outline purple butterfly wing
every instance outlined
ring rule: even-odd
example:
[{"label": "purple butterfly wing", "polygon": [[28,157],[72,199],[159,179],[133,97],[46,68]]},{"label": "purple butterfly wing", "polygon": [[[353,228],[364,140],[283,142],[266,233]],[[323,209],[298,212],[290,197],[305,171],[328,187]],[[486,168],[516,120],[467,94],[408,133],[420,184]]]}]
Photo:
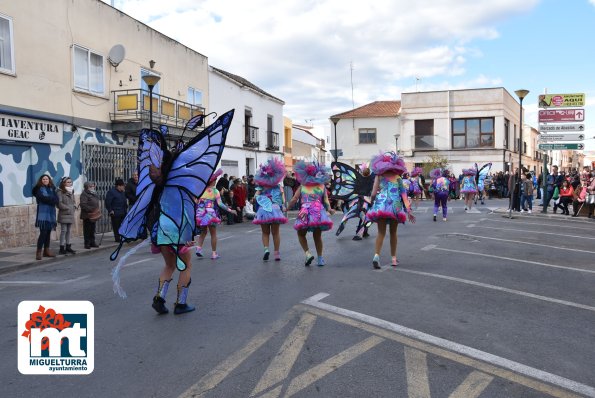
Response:
[{"label": "purple butterfly wing", "polygon": [[[233,118],[234,110],[231,110],[221,116],[217,120],[189,142],[175,157],[165,182],[165,186],[159,200],[161,210],[159,216],[158,222],[154,230],[153,240],[158,246],[165,245],[171,246],[177,253],[179,247],[192,240],[195,230],[194,198],[200,197],[204,191],[219,161],[224,148],[226,137]],[[177,261],[178,269],[183,270],[187,267],[178,256]]]}]

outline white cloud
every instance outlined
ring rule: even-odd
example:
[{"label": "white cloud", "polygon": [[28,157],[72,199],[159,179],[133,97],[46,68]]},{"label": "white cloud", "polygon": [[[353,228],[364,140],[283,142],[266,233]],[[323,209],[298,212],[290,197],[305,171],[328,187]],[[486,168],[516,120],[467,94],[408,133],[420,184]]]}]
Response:
[{"label": "white cloud", "polygon": [[[374,100],[398,99],[405,86],[414,85],[416,76],[422,79],[437,78],[460,80],[465,77],[467,59],[483,55],[471,42],[481,40],[493,40],[499,36],[495,26],[501,21],[532,9],[539,0],[518,1],[514,0],[436,0],[431,3],[406,0],[379,0],[365,4],[351,0],[287,0],[281,1],[259,0],[246,1],[218,0],[116,0],[114,5],[122,11],[207,56],[210,64],[241,76],[286,102],[285,115],[296,120],[313,119],[327,125],[329,115],[351,109],[350,63],[353,62],[353,74],[355,105],[359,106]],[[466,79],[470,87],[502,84],[497,79],[484,76]]]}]

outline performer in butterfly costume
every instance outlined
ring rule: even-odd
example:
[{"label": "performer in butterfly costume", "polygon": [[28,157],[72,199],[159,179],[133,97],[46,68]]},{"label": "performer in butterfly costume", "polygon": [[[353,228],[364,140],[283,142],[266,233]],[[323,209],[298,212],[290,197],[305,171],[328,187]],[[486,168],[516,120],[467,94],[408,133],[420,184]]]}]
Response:
[{"label": "performer in butterfly costume", "polygon": [[331,197],[343,201],[342,208],[344,215],[336,232],[336,236],[340,235],[349,219],[357,217],[359,220],[353,240],[360,240],[364,237],[368,236],[367,231],[372,222],[365,220],[366,213],[370,206],[371,202],[370,198],[374,181],[374,176],[371,172],[367,164],[363,163],[360,167],[361,172],[346,164],[339,162],[332,162],[331,166],[333,177],[331,187]]},{"label": "performer in butterfly costume", "polygon": [[262,240],[264,251],[263,261],[268,261],[270,255],[269,246],[269,236],[272,235],[274,247],[274,257],[275,261],[280,261],[280,225],[284,224],[288,221],[283,212],[285,201],[284,193],[279,184],[285,178],[285,167],[282,161],[277,158],[272,158],[260,166],[253,180],[257,186],[255,199],[259,206],[253,223],[261,226]]},{"label": "performer in butterfly costume", "polygon": [[[151,251],[156,254],[161,252],[165,261],[165,265],[160,275],[156,294],[153,299],[153,307],[160,315],[169,312],[165,305],[165,297],[175,269],[179,269],[178,292],[174,313],[179,314],[192,311],[196,308],[186,303],[190,283],[191,257],[190,248],[194,245],[193,238],[196,233],[195,202],[203,193],[220,159],[231,122],[233,118],[234,110],[230,110],[184,145],[180,138],[171,152],[167,147],[164,131],[143,129],[140,134],[138,152],[138,168],[139,182],[136,190],[137,200],[127,214],[119,230],[121,241],[119,246],[110,257],[112,261],[116,259],[123,243],[140,239],[147,226],[152,236],[122,257],[112,273],[114,291],[124,298],[126,295],[120,284],[120,271],[127,257],[150,242],[152,246]],[[206,116],[200,115],[189,120],[184,130],[193,130],[201,124]]]},{"label": "performer in butterfly costume", "polygon": [[492,163],[488,163],[479,168],[477,163],[475,163],[476,178],[476,182],[478,191],[478,195],[476,195],[474,204],[478,205],[477,204],[478,197],[482,205],[486,204],[484,203],[485,194],[485,180],[488,175],[492,165]]},{"label": "performer in butterfly costume", "polygon": [[468,169],[463,169],[463,179],[461,183],[461,187],[460,191],[464,198],[465,202],[465,211],[470,210],[474,201],[474,197],[477,193],[476,171],[473,167]]}]

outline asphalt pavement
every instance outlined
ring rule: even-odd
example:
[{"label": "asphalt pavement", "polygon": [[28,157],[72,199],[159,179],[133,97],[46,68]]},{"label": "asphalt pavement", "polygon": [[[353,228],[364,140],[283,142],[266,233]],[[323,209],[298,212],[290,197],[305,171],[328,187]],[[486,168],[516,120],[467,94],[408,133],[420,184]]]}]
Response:
[{"label": "asphalt pavement", "polygon": [[[282,226],[282,262],[263,261],[259,227],[248,223],[219,227],[219,260],[194,258],[189,302],[198,305],[195,313],[157,316],[150,305],[163,260],[143,250],[131,256],[122,272],[122,284],[129,297],[123,300],[112,292],[110,250],[102,249],[83,256],[73,255],[34,264],[0,275],[0,327],[3,331],[0,352],[5,359],[0,365],[3,396],[24,397],[58,394],[65,397],[176,397],[180,396],[229,397],[390,397],[492,397],[595,396],[595,260],[595,222],[557,215],[517,214],[509,220],[504,200],[491,200],[466,213],[461,202],[451,200],[448,221],[432,221],[431,202],[423,201],[416,212],[417,223],[399,226],[398,267],[391,267],[387,239],[381,254],[382,270],[371,269],[375,231],[364,241],[351,241],[356,221],[351,221],[338,239],[332,231],[323,233],[326,267],[304,267],[302,253],[291,225]],[[95,370],[88,376],[26,376],[19,373],[16,366],[18,331],[16,308],[22,300],[90,300],[95,306]],[[175,289],[170,290],[166,305],[173,306]],[[336,228],[340,214],[333,216]],[[211,255],[207,240],[205,255]]]}]

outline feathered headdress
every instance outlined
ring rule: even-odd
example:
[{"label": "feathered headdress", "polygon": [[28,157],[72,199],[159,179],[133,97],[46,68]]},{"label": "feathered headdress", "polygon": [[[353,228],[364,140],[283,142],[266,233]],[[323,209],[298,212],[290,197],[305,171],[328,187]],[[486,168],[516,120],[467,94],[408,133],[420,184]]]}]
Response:
[{"label": "feathered headdress", "polygon": [[315,161],[306,163],[303,159],[294,165],[294,171],[297,179],[300,184],[305,185],[312,185],[325,184],[330,181],[331,176],[331,172],[329,167],[322,165]]},{"label": "feathered headdress", "polygon": [[474,176],[476,174],[476,170],[474,168],[470,168],[466,169],[462,169],[463,175],[468,176]]},{"label": "feathered headdress", "polygon": [[431,170],[429,174],[432,179],[436,179],[442,176],[443,174],[443,170],[440,168],[436,168],[432,170]]},{"label": "feathered headdress", "polygon": [[372,171],[377,175],[380,175],[387,172],[393,172],[400,175],[406,172],[406,167],[403,159],[398,156],[395,152],[386,152],[384,153],[380,153],[372,159],[371,164]]},{"label": "feathered headdress", "polygon": [[285,177],[285,167],[282,161],[277,158],[271,158],[265,163],[260,165],[260,166],[254,177],[255,184],[265,187],[273,187],[279,184],[281,180]]},{"label": "feathered headdress", "polygon": [[420,167],[414,167],[414,168],[411,172],[411,176],[414,177],[416,177],[423,173],[423,169]]},{"label": "feathered headdress", "polygon": [[209,184],[217,180],[217,179],[223,172],[224,171],[220,168],[214,172],[209,180]]}]

